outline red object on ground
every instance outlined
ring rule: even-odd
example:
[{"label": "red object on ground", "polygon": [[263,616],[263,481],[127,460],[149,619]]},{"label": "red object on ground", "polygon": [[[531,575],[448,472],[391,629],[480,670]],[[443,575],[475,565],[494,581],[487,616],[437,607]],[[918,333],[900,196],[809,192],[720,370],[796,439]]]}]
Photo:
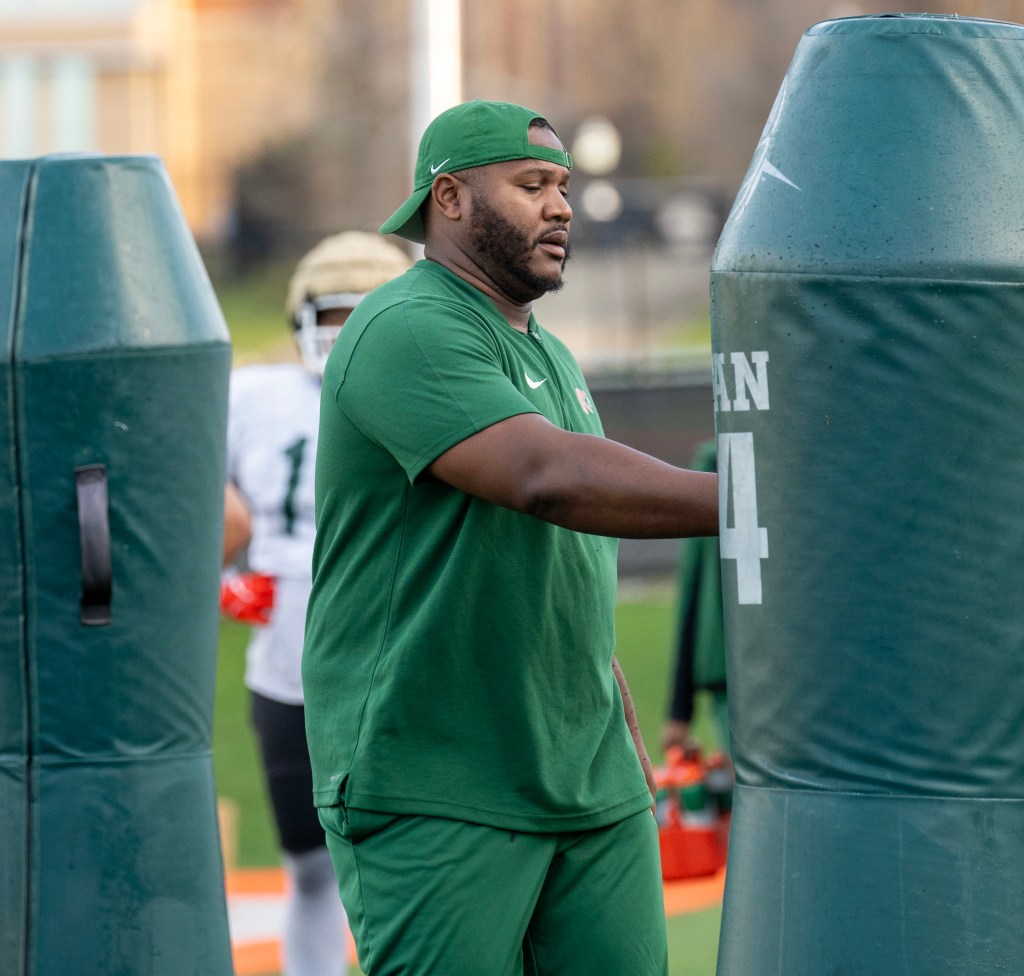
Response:
[{"label": "red object on ground", "polygon": [[657,792],[656,805],[663,879],[667,881],[714,875],[726,865],[730,812],[721,805],[722,793],[715,796],[708,792],[708,770],[726,774],[729,781],[731,798],[731,772],[724,757],[716,757],[706,764],[699,755],[686,755],[682,750],[672,749],[668,752],[666,766],[655,770]]},{"label": "red object on ground", "polygon": [[710,827],[691,827],[679,826],[659,828],[659,840],[663,879],[668,881],[715,875],[725,864],[727,852],[728,820],[726,816],[719,819],[726,820],[725,824],[717,823]]}]

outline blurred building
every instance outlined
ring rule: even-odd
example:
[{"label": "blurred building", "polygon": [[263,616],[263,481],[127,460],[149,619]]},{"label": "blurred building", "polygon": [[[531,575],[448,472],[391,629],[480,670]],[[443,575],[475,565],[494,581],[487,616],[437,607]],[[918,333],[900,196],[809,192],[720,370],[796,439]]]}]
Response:
[{"label": "blurred building", "polygon": [[156,153],[163,158],[192,229],[201,237],[218,237],[228,219],[232,169],[243,160],[290,132],[310,125],[321,60],[315,56],[330,0],[0,0],[0,156],[12,158],[68,151],[96,151],[109,154]]},{"label": "blurred building", "polygon": [[[408,190],[412,138],[409,123],[411,6],[417,0],[0,0],[0,156],[11,158],[54,152],[157,153],[165,162],[194,233],[205,242],[245,239],[258,261],[287,239],[283,250],[297,249],[340,225],[372,227]],[[626,238],[657,238],[668,226],[677,237],[712,234],[746,167],[802,30],[821,20],[871,11],[850,0],[523,0],[487,3],[462,2],[463,95],[520,101],[546,111],[570,146],[577,128],[598,114],[610,120],[621,135],[621,159],[590,196],[613,217],[587,230],[581,208],[579,243],[615,244]],[[1024,0],[933,0],[931,12],[1024,21]],[[580,168],[574,193],[585,192],[590,175]]]}]

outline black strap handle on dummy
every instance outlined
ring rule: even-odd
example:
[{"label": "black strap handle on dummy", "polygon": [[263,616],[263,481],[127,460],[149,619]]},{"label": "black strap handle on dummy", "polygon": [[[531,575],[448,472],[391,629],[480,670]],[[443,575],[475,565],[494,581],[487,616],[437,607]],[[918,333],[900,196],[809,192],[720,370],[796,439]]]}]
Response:
[{"label": "black strap handle on dummy", "polygon": [[80,535],[82,587],[80,620],[82,624],[88,626],[108,625],[111,621],[112,566],[108,506],[108,490],[105,464],[95,464],[75,468],[75,474]]}]

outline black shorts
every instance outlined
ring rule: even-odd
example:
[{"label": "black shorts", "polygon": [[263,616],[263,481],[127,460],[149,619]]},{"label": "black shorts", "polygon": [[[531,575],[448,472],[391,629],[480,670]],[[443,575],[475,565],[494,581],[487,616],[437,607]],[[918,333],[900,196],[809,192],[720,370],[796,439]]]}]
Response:
[{"label": "black shorts", "polygon": [[251,716],[261,753],[266,781],[276,824],[280,845],[285,852],[300,854],[325,845],[325,835],[313,803],[312,776],[305,731],[303,706],[282,703],[251,692]]}]

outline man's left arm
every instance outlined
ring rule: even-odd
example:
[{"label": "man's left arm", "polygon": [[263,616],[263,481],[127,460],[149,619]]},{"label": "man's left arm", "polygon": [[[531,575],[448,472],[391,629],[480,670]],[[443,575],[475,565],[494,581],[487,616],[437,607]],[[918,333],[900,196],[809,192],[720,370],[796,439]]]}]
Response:
[{"label": "man's left arm", "polygon": [[612,670],[619,688],[623,704],[625,718],[653,800],[656,790],[653,765],[643,741],[633,700],[625,677],[617,658],[613,656],[612,663]]}]

